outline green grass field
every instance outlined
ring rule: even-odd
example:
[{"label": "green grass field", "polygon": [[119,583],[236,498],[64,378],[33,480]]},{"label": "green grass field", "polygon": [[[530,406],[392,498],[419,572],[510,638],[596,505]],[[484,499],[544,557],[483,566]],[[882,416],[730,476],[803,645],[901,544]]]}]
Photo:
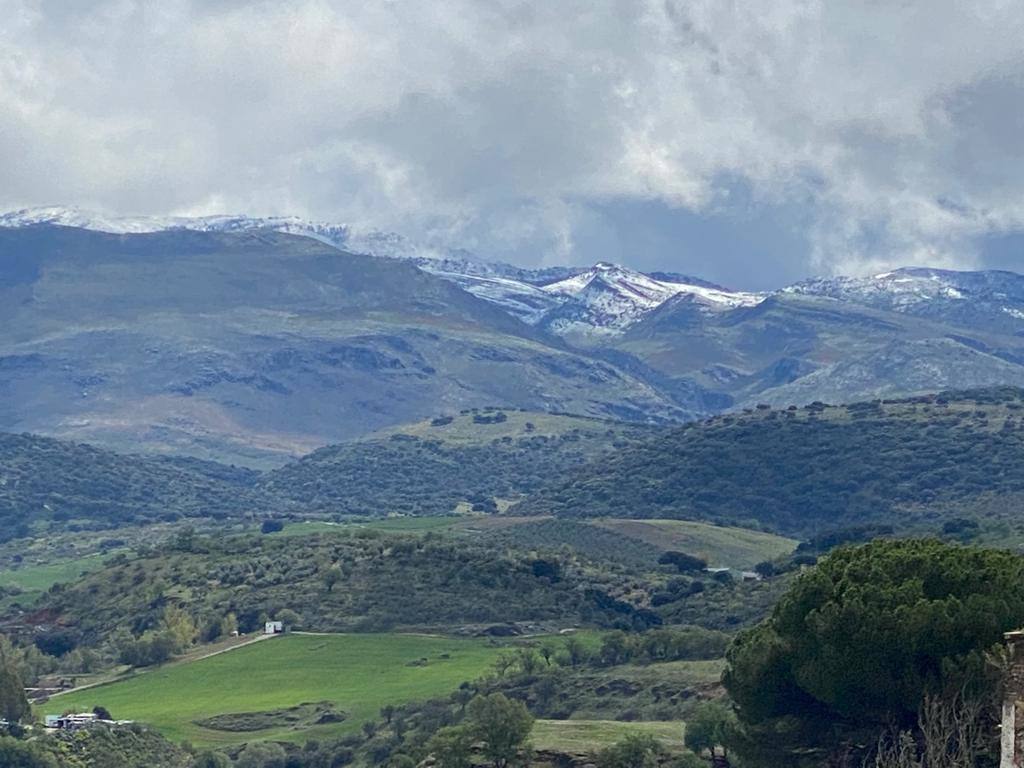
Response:
[{"label": "green grass field", "polygon": [[751,568],[758,563],[792,553],[797,545],[797,541],[772,534],[746,529],[717,526],[699,522],[672,520],[659,520],[602,519],[596,522],[602,527],[651,544],[663,550],[677,550],[704,557],[712,567],[721,566],[733,568]]},{"label": "green grass field", "polygon": [[562,751],[574,753],[590,753],[612,745],[631,734],[647,734],[656,738],[669,749],[682,749],[684,726],[683,722],[624,722],[605,720],[536,720],[530,740],[536,749]]},{"label": "green grass field", "polygon": [[96,554],[80,558],[56,561],[51,563],[25,566],[10,569],[0,570],[0,586],[7,587],[15,586],[21,589],[23,593],[17,598],[25,604],[50,588],[53,584],[77,580],[82,574],[99,569],[110,555]]},{"label": "green grass field", "polygon": [[[483,639],[459,639],[404,634],[352,635],[295,635],[258,642],[235,651],[189,663],[172,664],[122,681],[53,698],[40,711],[55,715],[70,709],[90,709],[98,704],[107,707],[115,717],[149,723],[174,740],[185,739],[202,746],[268,739],[302,742],[357,731],[366,720],[376,719],[382,706],[444,695],[487,671],[502,649]],[[344,722],[294,731],[285,726],[253,732],[223,732],[200,727],[194,721],[219,714],[261,712],[328,700],[349,716]]]}]

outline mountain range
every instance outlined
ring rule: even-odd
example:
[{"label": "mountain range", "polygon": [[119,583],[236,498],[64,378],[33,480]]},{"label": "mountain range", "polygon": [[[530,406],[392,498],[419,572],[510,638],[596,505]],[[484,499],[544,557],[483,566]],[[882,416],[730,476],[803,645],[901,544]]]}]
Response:
[{"label": "mountain range", "polygon": [[817,401],[840,402],[994,385],[1024,385],[1024,277],[1010,272],[965,272],[910,267],[871,277],[818,278],[764,293],[735,291],[698,278],[670,273],[643,273],[615,264],[529,269],[485,260],[466,252],[423,247],[400,236],[352,226],[310,223],[294,218],[207,217],[110,219],[74,209],[21,210],[0,216],[0,430],[34,432],[136,450],[189,455],[264,467],[333,443],[424,418],[493,405],[651,423],[684,421],[763,403],[783,406]]}]

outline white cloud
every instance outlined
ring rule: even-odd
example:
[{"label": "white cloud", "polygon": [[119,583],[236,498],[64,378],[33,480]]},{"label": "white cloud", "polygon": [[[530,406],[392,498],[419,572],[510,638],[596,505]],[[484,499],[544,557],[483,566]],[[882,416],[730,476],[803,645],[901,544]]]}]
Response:
[{"label": "white cloud", "polygon": [[0,0],[0,205],[75,203],[122,213],[233,210],[356,221],[508,257],[537,260],[587,257],[572,250],[589,202],[625,198],[657,200],[692,211],[728,205],[721,179],[741,179],[769,204],[798,200],[809,211],[811,252],[798,255],[821,270],[876,271],[907,262],[971,265],[977,236],[1024,228],[1024,70],[1019,51],[1024,27],[1024,3],[1003,0],[875,2],[783,0],[751,4],[706,0],[519,2],[500,0],[353,3],[318,0],[266,2],[155,0]]}]

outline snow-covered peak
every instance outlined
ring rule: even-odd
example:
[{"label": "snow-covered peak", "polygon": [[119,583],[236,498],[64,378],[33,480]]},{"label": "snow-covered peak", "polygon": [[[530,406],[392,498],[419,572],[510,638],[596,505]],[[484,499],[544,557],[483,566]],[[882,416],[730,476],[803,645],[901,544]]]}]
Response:
[{"label": "snow-covered peak", "polygon": [[678,294],[688,294],[709,305],[725,307],[748,306],[759,303],[764,297],[758,294],[731,291],[706,283],[688,283],[656,279],[649,275],[613,263],[599,262],[589,269],[566,279],[543,286],[545,292],[575,296],[598,287],[616,292],[640,305],[651,308]]},{"label": "snow-covered peak", "polygon": [[833,298],[872,304],[882,303],[893,309],[905,309],[920,304],[942,299],[961,300],[965,299],[964,286],[964,276],[978,273],[963,273],[945,270],[918,268],[905,268],[868,277],[837,277],[806,280],[784,289],[786,293],[827,296]]},{"label": "snow-covered peak", "polygon": [[765,297],[755,294],[733,292],[700,281],[696,284],[655,279],[651,276],[616,264],[601,262],[584,271],[565,279],[542,286],[544,292],[566,298],[565,303],[547,316],[544,321],[546,326],[557,333],[619,333],[652,310],[677,296],[689,296],[708,313],[758,304]]},{"label": "snow-covered peak", "polygon": [[960,271],[926,268],[903,268],[869,277],[839,277],[810,279],[783,289],[783,293],[825,296],[898,310],[907,310],[941,301],[984,301],[1005,299],[1013,302],[1024,301],[1024,276],[1006,271]]},{"label": "snow-covered peak", "polygon": [[[386,257],[416,260],[452,258],[453,252],[421,245],[397,234],[355,225],[310,221],[293,216],[260,217],[225,214],[193,217],[177,216],[150,216],[116,217],[73,207],[41,207],[21,210],[0,214],[0,227],[12,228],[44,224],[73,227],[118,234],[142,234],[179,229],[206,232],[235,232],[265,229],[315,238],[329,244],[353,251]],[[472,260],[468,255],[459,253],[459,261]]]},{"label": "snow-covered peak", "polygon": [[199,220],[176,217],[112,217],[75,207],[50,206],[46,207],[23,209],[0,214],[0,227],[13,228],[46,224],[73,227],[118,234],[155,232],[168,229],[185,228],[187,224]]}]

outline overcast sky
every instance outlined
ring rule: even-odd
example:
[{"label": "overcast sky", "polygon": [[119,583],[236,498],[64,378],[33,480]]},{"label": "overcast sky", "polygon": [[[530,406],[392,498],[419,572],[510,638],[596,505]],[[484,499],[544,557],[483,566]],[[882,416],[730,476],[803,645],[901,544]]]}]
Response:
[{"label": "overcast sky", "polygon": [[218,213],[290,214],[399,231],[416,239],[526,264],[583,263],[602,259],[692,273],[742,288],[772,287],[812,273],[865,273],[905,264],[1024,269],[1024,0],[764,0],[610,1],[390,0],[236,2],[232,0],[0,0],[0,208],[73,204],[115,214]]}]

